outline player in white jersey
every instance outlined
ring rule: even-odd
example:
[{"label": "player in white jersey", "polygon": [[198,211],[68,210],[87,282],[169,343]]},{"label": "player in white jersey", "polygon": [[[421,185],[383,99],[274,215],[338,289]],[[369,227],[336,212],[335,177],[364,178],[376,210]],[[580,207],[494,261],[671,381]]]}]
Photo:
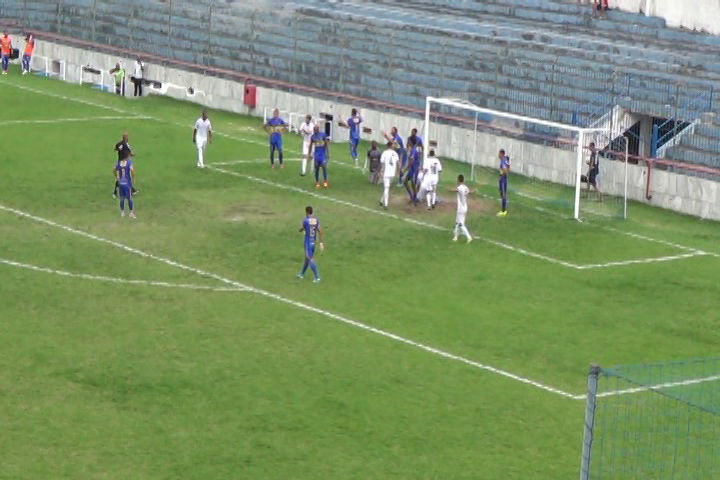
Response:
[{"label": "player in white jersey", "polygon": [[310,160],[312,143],[310,138],[313,136],[315,124],[312,120],[312,116],[308,114],[305,118],[305,122],[300,127],[299,132],[303,139],[302,155],[301,176],[305,176],[308,161]]},{"label": "player in white jersey", "polygon": [[206,110],[203,110],[200,118],[196,121],[193,132],[193,142],[197,148],[197,166],[200,168],[204,168],[204,153],[207,144],[212,142],[212,133],[211,124]]},{"label": "player in white jersey", "polygon": [[457,209],[455,225],[453,233],[453,241],[457,241],[459,232],[461,232],[467,239],[467,243],[470,243],[473,239],[465,224],[468,207],[468,199],[467,201],[468,194],[472,193],[464,183],[464,175],[458,175],[458,182],[456,187],[450,190],[456,192],[457,196]]},{"label": "player in white jersey", "polygon": [[437,201],[437,196],[436,192],[439,179],[439,175],[442,170],[442,166],[438,158],[436,158],[434,150],[431,150],[423,165],[422,174],[422,180],[420,189],[418,193],[418,198],[425,196],[427,200],[428,210],[435,208]]},{"label": "player in white jersey", "polygon": [[399,174],[400,162],[399,156],[395,150],[393,150],[393,143],[388,141],[386,150],[382,154],[380,159],[383,181],[383,194],[380,200],[380,204],[386,211],[388,207],[390,187]]}]

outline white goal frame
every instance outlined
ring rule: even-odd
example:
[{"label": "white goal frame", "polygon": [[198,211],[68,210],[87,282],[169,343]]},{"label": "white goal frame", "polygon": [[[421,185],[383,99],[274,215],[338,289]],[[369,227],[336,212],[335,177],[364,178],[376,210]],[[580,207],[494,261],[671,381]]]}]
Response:
[{"label": "white goal frame", "polygon": [[[580,202],[582,186],[581,180],[585,155],[585,140],[587,135],[596,132],[609,132],[608,128],[601,127],[595,128],[586,128],[503,112],[477,106],[465,100],[460,99],[433,97],[426,97],[423,138],[425,142],[430,142],[430,131],[431,111],[432,105],[443,105],[455,108],[468,110],[475,113],[475,119],[473,131],[473,147],[471,167],[471,179],[475,179],[476,152],[477,148],[478,118],[479,114],[489,114],[495,117],[550,127],[569,132],[577,133],[575,177],[575,192],[573,214],[574,220],[580,220]],[[627,152],[625,159],[624,197],[623,216],[627,216],[627,184],[628,180],[627,167]],[[424,148],[422,157],[427,158],[429,148]]]}]

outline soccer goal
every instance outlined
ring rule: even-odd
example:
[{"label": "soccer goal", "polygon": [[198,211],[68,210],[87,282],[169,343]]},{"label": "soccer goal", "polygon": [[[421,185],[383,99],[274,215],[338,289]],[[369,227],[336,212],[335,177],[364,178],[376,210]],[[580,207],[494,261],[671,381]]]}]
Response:
[{"label": "soccer goal", "polygon": [[703,480],[720,478],[720,357],[683,362],[603,368],[594,365],[589,371],[581,459],[580,480],[660,479],[671,480]]},{"label": "soccer goal", "polygon": [[499,151],[504,150],[510,161],[509,195],[511,203],[519,204],[580,220],[589,216],[623,218],[627,217],[627,155],[610,154],[611,147],[618,145],[618,140],[611,138],[607,128],[584,128],[483,108],[461,99],[427,97],[426,102],[424,129],[424,138],[435,146],[436,155],[470,164],[470,175],[480,192],[492,197],[497,197]]}]

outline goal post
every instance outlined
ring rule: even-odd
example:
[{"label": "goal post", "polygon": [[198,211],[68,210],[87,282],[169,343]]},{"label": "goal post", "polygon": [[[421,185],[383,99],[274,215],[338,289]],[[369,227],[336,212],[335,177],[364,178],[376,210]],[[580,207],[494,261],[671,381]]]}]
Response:
[{"label": "goal post", "polygon": [[675,480],[700,480],[720,478],[720,358],[707,358],[688,361],[606,368],[592,366],[589,370],[581,452],[580,480],[660,479]]},{"label": "goal post", "polygon": [[[477,183],[489,195],[496,195],[498,152],[503,149],[510,158],[510,202],[525,204],[544,210],[549,210],[579,220],[593,213],[603,217],[626,218],[627,178],[627,156],[609,154],[610,147],[617,143],[606,127],[587,128],[485,108],[462,99],[426,97],[423,139],[436,147],[436,155],[469,164],[471,180]],[[599,168],[593,172],[589,163],[593,157]],[[427,147],[422,154],[426,157],[430,151]]]}]

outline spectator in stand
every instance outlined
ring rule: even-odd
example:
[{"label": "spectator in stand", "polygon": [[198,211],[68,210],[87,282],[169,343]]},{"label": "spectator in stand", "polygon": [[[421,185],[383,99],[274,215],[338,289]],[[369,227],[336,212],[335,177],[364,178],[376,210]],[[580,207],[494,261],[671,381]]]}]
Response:
[{"label": "spectator in stand", "polygon": [[608,11],[608,7],[609,9],[608,0],[593,0],[593,17],[597,17],[598,15],[602,18],[605,18],[607,9]]}]

